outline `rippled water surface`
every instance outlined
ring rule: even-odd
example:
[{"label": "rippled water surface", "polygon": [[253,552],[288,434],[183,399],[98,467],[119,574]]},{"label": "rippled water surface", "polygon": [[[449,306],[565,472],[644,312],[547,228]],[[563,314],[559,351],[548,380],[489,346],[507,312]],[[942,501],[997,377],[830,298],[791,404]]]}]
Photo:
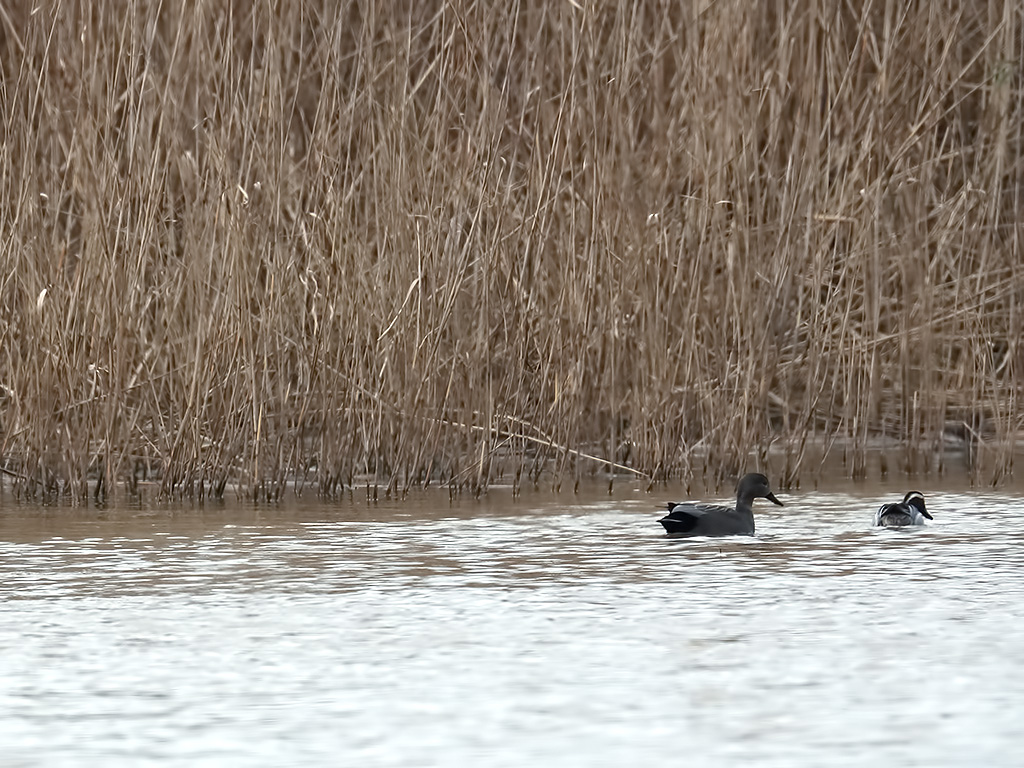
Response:
[{"label": "rippled water surface", "polygon": [[668,541],[655,521],[664,495],[622,491],[615,497],[540,496],[512,501],[499,490],[480,503],[427,495],[399,504],[342,503],[260,508],[74,510],[0,505],[0,765],[230,765],[487,766],[760,765],[1012,766],[1024,762],[1024,530],[1021,496],[1008,492],[929,492],[935,523],[917,531],[871,529],[871,514],[880,502],[903,496],[895,487],[885,491],[779,493],[784,510],[759,501],[757,537]]}]

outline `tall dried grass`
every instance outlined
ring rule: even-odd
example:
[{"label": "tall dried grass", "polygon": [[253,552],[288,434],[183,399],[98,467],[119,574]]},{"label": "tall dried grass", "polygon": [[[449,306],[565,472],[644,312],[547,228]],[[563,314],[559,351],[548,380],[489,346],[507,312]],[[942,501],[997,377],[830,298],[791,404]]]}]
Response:
[{"label": "tall dried grass", "polygon": [[8,482],[24,495],[99,492],[158,478],[165,493],[220,495],[229,485],[254,498],[276,498],[291,481],[329,496],[355,486],[377,495],[431,482],[478,492],[494,481],[572,483],[596,469],[663,478],[771,465],[787,486],[818,467],[812,447],[845,452],[850,474],[861,477],[879,437],[897,442],[906,470],[941,470],[943,437],[955,425],[992,482],[1009,472],[1021,419],[1021,350],[1024,6],[1009,0],[625,2],[298,2],[58,1],[0,7],[0,453]]}]

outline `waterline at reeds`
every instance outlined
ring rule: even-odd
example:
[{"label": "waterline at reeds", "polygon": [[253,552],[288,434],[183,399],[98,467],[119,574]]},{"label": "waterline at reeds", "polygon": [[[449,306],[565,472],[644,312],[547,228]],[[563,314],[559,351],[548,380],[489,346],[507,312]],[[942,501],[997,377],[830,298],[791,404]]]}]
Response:
[{"label": "waterline at reeds", "polygon": [[573,484],[590,473],[634,473],[651,480],[769,468],[784,488],[817,471],[821,449],[844,450],[850,475],[863,475],[878,442],[900,446],[900,470],[939,471],[952,436],[977,460],[979,483],[1009,474],[1020,425],[1022,250],[1024,8],[1012,2],[725,2],[708,4],[519,2],[497,7],[474,3],[251,3],[78,2],[0,8],[0,453],[5,481],[23,495],[84,494],[155,479],[167,493],[277,497],[291,482],[329,496],[358,483],[387,494],[430,482],[478,492],[493,482]]}]

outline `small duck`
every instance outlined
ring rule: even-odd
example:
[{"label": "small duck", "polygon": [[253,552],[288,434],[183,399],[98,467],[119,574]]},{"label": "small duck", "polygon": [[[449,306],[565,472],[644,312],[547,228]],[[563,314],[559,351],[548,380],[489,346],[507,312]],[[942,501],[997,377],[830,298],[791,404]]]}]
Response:
[{"label": "small duck", "polygon": [[737,491],[736,509],[730,507],[700,504],[668,502],[667,506],[669,514],[659,520],[670,537],[753,535],[755,529],[752,511],[752,503],[755,498],[764,498],[779,506],[785,506],[772,494],[767,476],[759,473],[748,473],[740,480]]},{"label": "small duck", "polygon": [[933,520],[932,516],[926,509],[924,497],[920,491],[910,491],[905,496],[902,502],[889,503],[881,506],[874,516],[874,525],[885,527],[899,527],[924,525],[924,519]]}]

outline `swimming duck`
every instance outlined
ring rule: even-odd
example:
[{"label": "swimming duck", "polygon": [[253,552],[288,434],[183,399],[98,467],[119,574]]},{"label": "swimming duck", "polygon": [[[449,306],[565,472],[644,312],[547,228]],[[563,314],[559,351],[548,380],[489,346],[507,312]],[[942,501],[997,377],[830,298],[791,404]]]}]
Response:
[{"label": "swimming duck", "polygon": [[924,496],[920,491],[910,491],[905,496],[902,502],[883,504],[874,516],[874,526],[896,527],[924,525],[924,519],[933,520],[932,515],[926,510]]},{"label": "swimming duck", "polygon": [[700,504],[668,502],[667,506],[669,514],[659,520],[670,537],[748,535],[753,535],[755,529],[752,511],[752,503],[755,498],[765,498],[779,506],[785,506],[772,494],[767,476],[759,473],[749,473],[740,480],[737,491],[736,509],[730,507]]}]

